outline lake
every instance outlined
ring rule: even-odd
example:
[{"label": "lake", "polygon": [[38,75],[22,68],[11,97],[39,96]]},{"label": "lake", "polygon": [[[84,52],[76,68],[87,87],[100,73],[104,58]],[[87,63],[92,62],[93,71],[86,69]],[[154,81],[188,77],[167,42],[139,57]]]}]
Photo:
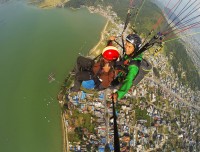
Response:
[{"label": "lake", "polygon": [[[76,58],[79,53],[85,54],[99,41],[101,32],[107,20],[98,14],[92,14],[86,9],[75,10],[69,9],[41,9],[28,4],[22,0],[14,1],[15,0],[0,4],[0,83],[1,87],[0,94],[0,152],[61,152],[63,145],[62,129],[60,116],[61,112],[59,103],[56,99],[57,94],[65,78],[74,65]],[[55,81],[49,83],[48,77],[51,73],[55,73]]]}]

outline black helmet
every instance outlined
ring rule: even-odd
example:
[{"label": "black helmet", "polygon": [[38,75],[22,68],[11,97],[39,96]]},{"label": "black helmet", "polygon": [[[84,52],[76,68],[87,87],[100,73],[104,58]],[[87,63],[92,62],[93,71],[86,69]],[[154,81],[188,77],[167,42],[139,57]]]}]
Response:
[{"label": "black helmet", "polygon": [[135,46],[136,51],[138,51],[140,47],[142,42],[140,37],[136,34],[130,34],[126,37],[126,41],[130,42],[129,43],[133,44],[134,48]]}]

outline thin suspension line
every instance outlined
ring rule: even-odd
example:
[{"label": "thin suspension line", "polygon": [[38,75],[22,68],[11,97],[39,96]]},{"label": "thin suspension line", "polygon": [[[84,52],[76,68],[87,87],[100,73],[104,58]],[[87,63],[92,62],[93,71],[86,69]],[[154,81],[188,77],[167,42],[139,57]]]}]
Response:
[{"label": "thin suspension line", "polygon": [[[188,19],[188,20],[180,24],[178,28],[174,28],[178,25],[175,25],[169,29],[167,29],[169,30],[162,33],[165,35],[174,31],[177,30],[181,29],[194,24],[199,22],[200,21],[193,23],[192,23],[188,25],[187,26],[187,23],[189,23],[199,17],[200,17],[200,15],[197,16],[190,19]],[[186,23],[186,24],[182,24],[185,23]]]},{"label": "thin suspension line", "polygon": [[198,18],[199,16],[200,18],[200,15],[198,15],[194,17],[187,20],[183,22],[179,22],[181,23],[173,26],[171,27],[174,28],[176,26],[183,26],[185,23],[185,26],[188,22],[189,23],[194,20]]},{"label": "thin suspension line", "polygon": [[[164,18],[163,18],[162,14],[161,14],[157,21],[157,23],[156,23],[152,26],[152,30],[150,31],[153,31],[160,25]],[[164,15],[164,11],[166,7],[167,9],[169,5],[171,1],[171,0],[169,0],[165,7],[164,7],[162,11]]]},{"label": "thin suspension line", "polygon": [[[176,40],[184,38],[193,36],[199,34],[200,34],[200,32],[195,32],[197,33],[187,34],[179,37],[171,38],[173,39],[168,39],[162,42],[166,43]],[[194,53],[199,60],[200,60],[200,57],[198,53],[194,51],[193,53]]]},{"label": "thin suspension line", "polygon": [[[182,13],[187,10],[186,6],[187,8],[187,5],[190,5],[188,4],[192,1],[190,0],[188,2],[181,10],[178,14],[177,16],[178,18],[181,14],[182,16]],[[185,7],[186,9],[185,11]],[[188,7],[188,8],[189,8],[190,7]]]},{"label": "thin suspension line", "polygon": [[200,24],[200,20],[199,22],[189,25],[189,27],[187,27],[184,29],[183,29],[177,33],[176,34],[183,32],[192,28],[192,27],[196,27],[195,26]]},{"label": "thin suspension line", "polygon": [[[187,20],[188,21],[183,22],[186,24],[182,24],[178,25],[180,29],[181,27],[182,29],[182,27],[187,25],[187,24],[192,22],[190,21],[192,21],[198,18],[199,16],[200,18],[200,15],[199,15],[195,17]],[[195,23],[198,23],[196,22],[198,21],[194,22]],[[192,24],[193,24],[193,23],[192,23]]]},{"label": "thin suspension line", "polygon": [[176,6],[179,2],[180,1],[182,0],[180,0],[176,2],[174,6],[170,9],[169,10],[167,14],[166,15],[168,16]]},{"label": "thin suspension line", "polygon": [[[161,14],[156,24],[154,25],[153,26],[152,31],[153,31],[160,25],[164,18],[162,16],[162,14]],[[173,8],[177,6],[176,5],[180,2],[182,2],[182,0],[180,0],[176,3],[175,4],[171,9],[169,9],[166,15],[168,16],[170,13],[171,12],[173,11],[171,10],[175,9]],[[167,9],[169,5],[171,1],[171,0],[169,0],[167,4],[163,9],[162,11],[164,15],[164,11],[166,7]],[[171,18],[172,13],[170,16]]]},{"label": "thin suspension line", "polygon": [[196,33],[185,35],[178,37],[173,38],[171,39],[167,39],[164,41],[163,42],[165,43],[175,40],[182,38],[191,36],[195,35],[200,34],[200,32],[196,32]]},{"label": "thin suspension line", "polygon": [[[197,11],[198,11],[199,8],[200,10],[200,7],[199,7],[196,9],[195,10],[193,9],[197,7],[196,6],[198,6],[200,3],[198,4],[192,9],[193,10],[189,10],[191,11],[184,17],[173,26],[174,27],[182,23],[180,22],[182,21]],[[171,28],[166,29],[169,30]]]},{"label": "thin suspension line", "polygon": [[[134,22],[134,26],[135,24],[140,11],[144,5],[144,4],[146,0],[143,0],[143,2],[140,8],[139,9],[138,13],[136,15],[135,21]],[[142,0],[141,1],[142,3]]]},{"label": "thin suspension line", "polygon": [[[191,0],[184,7],[172,21],[168,26],[170,26],[171,23],[172,23],[175,19],[182,15],[182,14],[185,10],[184,10],[191,1]],[[186,10],[187,10],[187,9]]]},{"label": "thin suspension line", "polygon": [[[189,17],[191,15],[194,13],[199,10],[200,7],[196,8],[198,5],[200,5],[200,3],[195,6],[184,18],[183,17],[181,21],[183,21],[185,18]],[[195,8],[196,8],[196,9]],[[195,9],[195,10],[194,10]],[[180,21],[179,21],[180,22]],[[177,24],[178,24],[178,23]]]},{"label": "thin suspension line", "polygon": [[169,18],[169,20],[170,20],[173,14],[173,12],[175,12],[181,4],[182,2],[182,0],[179,0],[177,5],[175,9],[171,14]]},{"label": "thin suspension line", "polygon": [[[163,34],[171,33],[172,31],[184,28],[185,27],[198,23],[199,21],[192,23],[188,25],[187,24],[196,19],[200,17],[200,15],[196,16],[183,22],[184,23],[176,24],[172,27],[167,30],[168,31],[163,32]],[[178,26],[179,26],[178,28],[174,28]]]},{"label": "thin suspension line", "polygon": [[[156,28],[160,25],[164,18],[163,19],[162,13],[157,21],[157,23],[156,23],[152,26],[152,30],[150,32],[145,38],[142,44],[141,45],[142,47],[150,35],[154,32]],[[170,2],[172,1],[170,0],[169,0],[167,4],[163,9],[162,12],[164,13],[165,8],[167,8],[168,7]]]},{"label": "thin suspension line", "polygon": [[[195,26],[200,24],[200,21],[198,21],[198,22],[190,24],[190,25],[185,26],[180,29],[176,29],[169,32],[163,35],[169,35],[170,33],[177,31],[176,32],[178,32],[173,34],[178,34],[178,33],[183,32],[192,28],[192,27],[196,27]],[[176,30],[181,30],[179,31]]]}]

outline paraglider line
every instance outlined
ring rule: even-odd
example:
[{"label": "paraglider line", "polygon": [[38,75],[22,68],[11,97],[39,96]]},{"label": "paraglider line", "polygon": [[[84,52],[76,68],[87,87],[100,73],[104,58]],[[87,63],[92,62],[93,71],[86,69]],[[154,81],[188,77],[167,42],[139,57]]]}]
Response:
[{"label": "paraglider line", "polygon": [[[134,22],[134,26],[135,24],[140,11],[142,8],[146,0],[144,0],[140,8],[139,9],[138,13],[136,15],[135,21]],[[142,1],[143,0],[141,0],[141,1]]]},{"label": "paraglider line", "polygon": [[191,36],[195,35],[200,34],[200,32],[197,32],[192,34],[186,35],[185,35],[178,37],[170,39],[163,41],[165,43],[179,39]]}]

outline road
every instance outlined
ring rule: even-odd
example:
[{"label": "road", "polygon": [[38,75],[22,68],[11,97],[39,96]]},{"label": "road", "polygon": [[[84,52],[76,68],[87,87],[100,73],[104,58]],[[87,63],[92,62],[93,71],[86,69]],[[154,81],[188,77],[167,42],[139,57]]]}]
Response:
[{"label": "road", "polygon": [[187,101],[180,97],[181,96],[173,92],[167,88],[162,84],[161,83],[159,80],[154,78],[154,79],[149,77],[145,77],[145,79],[155,82],[155,83],[163,88],[166,92],[170,94],[174,97],[175,97],[180,101],[184,103],[184,104],[193,108],[199,111],[200,111],[200,107],[196,105],[191,104],[189,101]]},{"label": "road", "polygon": [[108,111],[106,98],[107,90],[105,90],[104,93],[104,99],[103,103],[104,101],[105,113],[104,113],[106,124],[106,139],[107,143],[111,142],[109,140],[109,127],[110,129],[109,124],[109,118],[110,120],[109,116]]}]

